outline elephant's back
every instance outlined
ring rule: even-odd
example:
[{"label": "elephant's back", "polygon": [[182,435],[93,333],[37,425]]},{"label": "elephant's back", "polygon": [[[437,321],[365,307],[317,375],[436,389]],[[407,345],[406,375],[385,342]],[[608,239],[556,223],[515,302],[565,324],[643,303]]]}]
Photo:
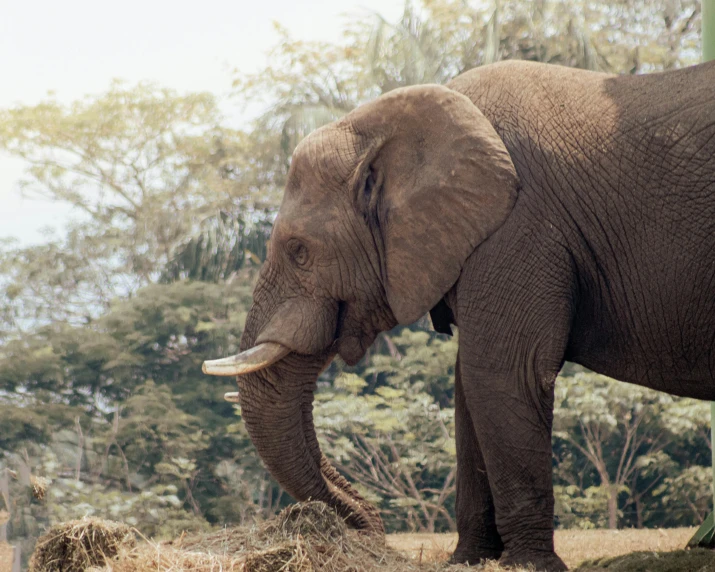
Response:
[{"label": "elephant's back", "polygon": [[569,195],[577,202],[605,202],[605,207],[636,208],[659,224],[683,224],[711,229],[715,238],[715,164],[715,61],[678,70],[637,76],[620,76],[525,61],[509,61],[474,69],[455,78],[447,85],[469,97],[491,122],[503,141],[516,167],[524,190],[543,197],[544,188],[558,193],[568,201]]},{"label": "elephant's back", "polygon": [[446,86],[467,96],[499,130],[507,134],[510,128],[525,127],[532,118],[541,118],[550,125],[549,129],[569,126],[574,120],[583,123],[584,115],[598,116],[596,111],[605,101],[604,81],[616,77],[609,74],[527,61],[509,60],[469,70],[449,82]]},{"label": "elephant's back", "polygon": [[633,128],[641,126],[684,123],[697,125],[706,129],[715,127],[715,60],[684,68],[651,74],[614,76],[604,81],[605,92],[617,106],[626,126]]}]

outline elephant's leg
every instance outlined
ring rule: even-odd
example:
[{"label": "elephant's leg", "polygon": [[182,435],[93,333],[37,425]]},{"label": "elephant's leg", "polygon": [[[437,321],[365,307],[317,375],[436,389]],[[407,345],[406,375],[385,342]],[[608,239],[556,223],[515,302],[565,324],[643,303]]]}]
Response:
[{"label": "elephant's leg", "polygon": [[474,422],[478,442],[484,444],[482,452],[494,501],[496,528],[505,548],[499,562],[507,566],[521,566],[534,565],[537,570],[558,571],[568,569],[554,551],[553,532],[554,499],[552,481],[552,460],[551,437],[553,391],[528,386],[525,373],[484,371],[474,367],[466,367],[463,360],[465,397]]},{"label": "elephant's leg", "polygon": [[499,559],[504,547],[496,526],[494,505],[489,485],[485,464],[471,417],[466,405],[462,384],[459,359],[458,354],[455,375],[455,415],[457,466],[456,487],[456,518],[459,537],[457,546],[452,557],[452,562],[476,564],[485,559]]},{"label": "elephant's leg", "polygon": [[488,241],[473,254],[464,270],[456,291],[456,317],[460,330],[459,346],[461,381],[466,405],[472,421],[485,465],[494,506],[497,531],[505,547],[499,563],[509,565],[535,565],[537,570],[559,571],[568,569],[554,551],[553,537],[554,500],[552,480],[552,455],[551,438],[555,379],[562,364],[568,344],[573,304],[569,259],[552,243],[527,227],[514,230],[511,224],[504,226],[508,240]]},{"label": "elephant's leg", "polygon": [[[552,456],[551,437],[553,413],[554,381],[562,362],[564,349],[556,342],[561,337],[550,328],[559,323],[558,314],[555,310],[551,324],[534,319],[533,324],[540,324],[538,330],[529,331],[529,309],[525,308],[521,323],[503,323],[501,330],[491,329],[487,314],[468,321],[470,326],[462,328],[460,340],[460,368],[465,402],[474,425],[477,441],[480,446],[494,503],[497,531],[505,547],[499,562],[504,565],[535,565],[537,570],[557,571],[568,569],[554,551],[553,538],[554,501],[552,479]],[[506,313],[497,318],[502,322],[510,322]],[[480,324],[472,330],[471,324]]]}]

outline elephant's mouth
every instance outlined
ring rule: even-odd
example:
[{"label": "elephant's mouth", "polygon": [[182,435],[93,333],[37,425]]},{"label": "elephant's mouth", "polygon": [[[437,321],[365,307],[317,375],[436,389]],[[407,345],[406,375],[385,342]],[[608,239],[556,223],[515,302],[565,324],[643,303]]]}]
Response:
[{"label": "elephant's mouth", "polygon": [[353,366],[357,364],[362,358],[377,336],[384,329],[390,328],[375,328],[365,329],[365,320],[356,319],[355,314],[351,315],[351,308],[349,304],[341,301],[338,305],[338,316],[335,337],[332,348],[348,365]]}]

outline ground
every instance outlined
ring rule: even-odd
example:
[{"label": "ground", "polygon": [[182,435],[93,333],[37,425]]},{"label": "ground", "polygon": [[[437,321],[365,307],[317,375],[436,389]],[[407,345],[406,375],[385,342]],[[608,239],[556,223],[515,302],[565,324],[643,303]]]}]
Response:
[{"label": "ground", "polygon": [[[677,528],[673,529],[579,530],[557,530],[555,536],[556,550],[570,568],[575,568],[584,561],[616,556],[639,551],[664,552],[682,549],[695,532],[696,528]],[[388,545],[417,559],[422,555],[423,561],[446,559],[456,544],[456,534],[416,534],[388,534]]]},{"label": "ground", "polygon": [[13,548],[8,544],[0,541],[0,572],[11,572],[13,561]]},{"label": "ground", "polygon": [[[446,565],[456,541],[455,534],[406,534],[388,535],[386,544],[384,537],[368,535],[348,528],[342,519],[328,506],[319,502],[292,504],[271,520],[244,527],[223,528],[200,534],[182,534],[173,540],[160,542],[137,538],[134,529],[125,524],[89,518],[57,524],[49,529],[38,541],[30,565],[30,572],[57,572],[59,564],[64,572],[92,570],[96,572],[249,572],[433,572],[456,572],[467,567]],[[658,530],[575,530],[557,531],[555,540],[558,553],[574,572],[599,572],[605,569],[616,572],[715,572],[715,552],[707,550],[682,551],[695,530],[682,528]],[[483,566],[469,569],[487,572],[503,572],[496,562],[490,562]]]}]

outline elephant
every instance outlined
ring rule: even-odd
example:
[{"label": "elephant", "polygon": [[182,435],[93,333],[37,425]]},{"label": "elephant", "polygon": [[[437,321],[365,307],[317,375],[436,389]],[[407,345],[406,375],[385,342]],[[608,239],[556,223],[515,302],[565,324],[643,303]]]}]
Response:
[{"label": "elephant", "polygon": [[384,532],[379,513],[335,469],[320,450],[313,423],[312,406],[317,377],[336,355],[352,366],[360,360],[380,332],[416,321],[429,312],[437,332],[459,327],[455,381],[457,542],[452,561],[473,564],[495,558],[503,565],[533,565],[538,570],[567,570],[554,548],[554,504],[551,441],[555,379],[566,360],[614,378],[681,396],[715,400],[715,62],[647,75],[622,76],[525,61],[507,61],[473,69],[444,84],[396,88],[305,137],[294,151],[284,192],[237,356],[204,362],[205,373],[237,376],[243,418],[256,449],[272,475],[296,500],[325,500],[355,528],[376,533]]}]

